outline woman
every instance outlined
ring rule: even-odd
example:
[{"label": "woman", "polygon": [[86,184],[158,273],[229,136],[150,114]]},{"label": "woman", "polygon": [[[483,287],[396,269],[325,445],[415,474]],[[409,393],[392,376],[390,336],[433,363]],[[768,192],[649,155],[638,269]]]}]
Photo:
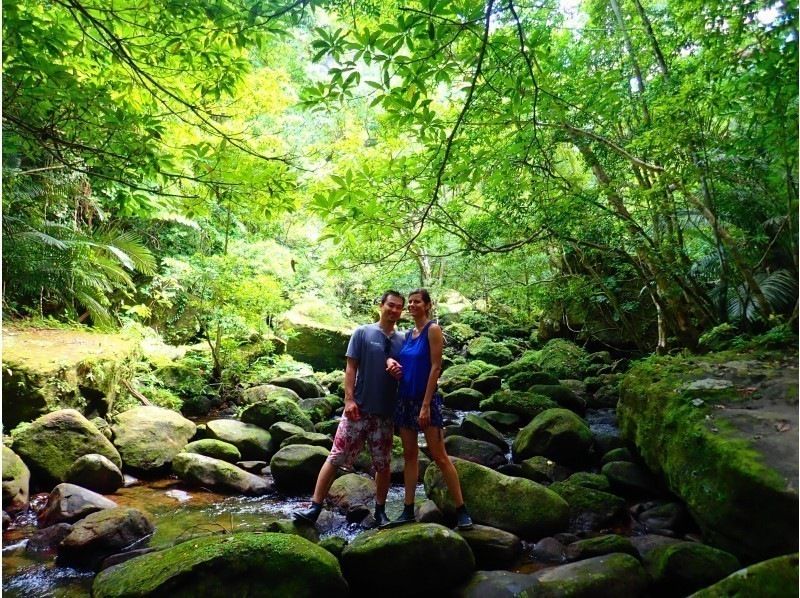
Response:
[{"label": "woman", "polygon": [[442,367],[443,333],[439,325],[431,321],[430,316],[432,304],[428,290],[416,289],[408,295],[407,308],[415,323],[415,328],[407,333],[405,341],[396,361],[392,359],[387,360],[387,370],[400,380],[395,422],[399,428],[404,452],[404,476],[405,490],[404,511],[392,524],[410,523],[414,521],[414,500],[418,477],[418,452],[417,435],[420,430],[424,433],[430,455],[441,471],[450,493],[457,507],[457,529],[468,529],[472,527],[472,521],[465,507],[457,472],[447,455],[443,439],[442,398],[436,391]]}]

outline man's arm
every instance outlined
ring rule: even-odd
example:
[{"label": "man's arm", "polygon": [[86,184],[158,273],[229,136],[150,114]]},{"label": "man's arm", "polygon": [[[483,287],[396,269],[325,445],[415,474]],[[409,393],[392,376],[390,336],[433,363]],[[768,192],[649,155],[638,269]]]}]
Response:
[{"label": "man's arm", "polygon": [[348,419],[356,421],[360,418],[360,412],[357,404],[355,401],[355,388],[356,374],[358,367],[358,360],[347,356],[344,384],[345,392],[345,396],[344,400],[345,406],[343,415]]}]

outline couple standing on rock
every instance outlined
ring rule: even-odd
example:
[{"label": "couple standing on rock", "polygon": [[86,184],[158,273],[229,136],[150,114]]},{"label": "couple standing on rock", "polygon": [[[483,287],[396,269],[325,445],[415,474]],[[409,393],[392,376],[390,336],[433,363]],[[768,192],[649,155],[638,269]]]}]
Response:
[{"label": "couple standing on rock", "polygon": [[[403,295],[393,290],[384,292],[380,304],[380,320],[376,323],[358,327],[352,335],[346,353],[347,361],[345,373],[345,408],[336,433],[332,449],[318,476],[310,508],[294,513],[295,519],[316,522],[339,467],[349,467],[366,442],[376,471],[376,496],[375,519],[380,527],[415,522],[414,501],[419,471],[417,434],[423,431],[431,457],[440,469],[457,508],[457,529],[470,529],[472,522],[465,506],[457,473],[446,452],[443,439],[442,398],[436,391],[442,367],[443,336],[441,328],[429,318],[432,304],[428,290],[416,289],[409,294],[408,310],[416,325],[403,336],[395,328],[406,302]],[[390,521],[385,511],[385,503],[390,483],[390,462],[394,425],[399,426],[404,454],[404,475],[405,495],[403,512],[394,522]]]}]

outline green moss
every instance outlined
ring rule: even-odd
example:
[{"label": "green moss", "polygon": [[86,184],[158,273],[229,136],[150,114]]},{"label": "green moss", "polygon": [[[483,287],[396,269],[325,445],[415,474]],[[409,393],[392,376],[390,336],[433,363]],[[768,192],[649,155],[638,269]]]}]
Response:
[{"label": "green moss", "polygon": [[579,558],[583,559],[614,553],[624,553],[639,558],[639,554],[629,539],[615,534],[607,534],[574,542],[567,547],[567,556],[572,559]]},{"label": "green moss", "polygon": [[546,343],[544,347],[535,354],[535,361],[542,370],[551,374],[558,379],[564,379],[569,378],[580,379],[582,373],[588,362],[588,355],[584,350],[570,341],[563,339],[552,339]]},{"label": "green moss", "polygon": [[545,372],[528,370],[514,374],[508,379],[507,383],[510,389],[515,390],[526,390],[535,385],[558,385],[559,381],[551,375]]},{"label": "green moss", "polygon": [[680,542],[659,547],[648,553],[645,559],[646,569],[658,586],[671,588],[683,595],[707,586],[718,581],[739,568],[739,563],[733,555],[703,544],[688,542]]},{"label": "green moss", "polygon": [[267,430],[273,424],[280,421],[291,423],[299,426],[307,431],[314,431],[314,424],[294,400],[284,397],[280,397],[259,402],[249,406],[242,413],[240,421],[256,425]]},{"label": "green moss", "polygon": [[235,463],[241,459],[240,451],[233,445],[219,440],[211,439],[202,439],[187,444],[183,449],[184,452],[195,453],[222,460],[231,463]]},{"label": "green moss", "polygon": [[224,597],[262,594],[268,587],[270,595],[309,597],[321,595],[345,596],[347,592],[347,586],[335,557],[325,550],[296,535],[273,533],[242,533],[222,537],[212,536],[191,540],[165,550],[140,556],[103,571],[95,579],[91,593],[95,598],[164,595],[175,597],[191,597],[195,596]]},{"label": "green moss", "polygon": [[503,365],[513,361],[513,356],[511,350],[501,343],[495,342],[486,337],[478,337],[469,342],[467,349],[468,356],[495,365]]},{"label": "green moss", "polygon": [[758,563],[735,572],[719,582],[693,594],[691,598],[749,598],[755,596],[762,598],[783,598],[791,588],[796,588],[798,581],[798,554],[790,554]]},{"label": "green moss", "polygon": [[554,401],[542,395],[520,391],[506,391],[502,390],[492,394],[489,398],[480,402],[479,407],[481,411],[497,411],[515,414],[530,420],[546,410],[554,408],[558,406]]},{"label": "green moss", "polygon": [[493,371],[496,367],[480,360],[474,360],[466,363],[454,365],[446,369],[442,374],[439,381],[439,385],[444,392],[449,392],[458,388],[469,387],[472,381],[483,374]]}]

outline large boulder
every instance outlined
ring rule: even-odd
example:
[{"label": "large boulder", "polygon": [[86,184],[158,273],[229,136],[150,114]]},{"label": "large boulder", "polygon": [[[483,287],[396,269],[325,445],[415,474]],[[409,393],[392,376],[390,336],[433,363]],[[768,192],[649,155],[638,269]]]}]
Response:
[{"label": "large boulder", "polygon": [[296,403],[299,403],[301,397],[293,390],[286,387],[269,384],[262,384],[245,389],[242,394],[244,404],[249,405],[260,402],[282,398],[286,398],[291,400]]},{"label": "large boulder", "polygon": [[272,379],[269,383],[273,385],[290,389],[296,393],[302,399],[318,397],[324,396],[325,392],[321,385],[317,383],[312,377],[305,378],[290,376],[282,376]]},{"label": "large boulder", "polygon": [[592,443],[591,431],[583,420],[571,411],[564,409],[549,409],[536,416],[533,420],[518,433],[512,445],[512,452],[515,463],[533,456],[539,455],[544,456],[566,465],[580,466],[586,463]]},{"label": "large boulder", "polygon": [[656,587],[665,594],[684,596],[715,583],[737,570],[740,566],[738,560],[732,554],[702,544],[691,542],[678,542],[678,543],[661,546],[649,552],[644,559],[644,564]]},{"label": "large boulder", "polygon": [[519,537],[509,532],[495,528],[481,525],[474,525],[471,530],[457,531],[468,543],[475,557],[476,565],[479,569],[490,569],[506,567],[514,563],[523,552],[523,544]]},{"label": "large boulder", "polygon": [[336,395],[331,395],[326,397],[320,397],[303,399],[299,402],[299,406],[314,424],[327,420],[334,412],[334,411],[343,405],[343,401]]},{"label": "large boulder", "polygon": [[485,398],[483,394],[477,390],[470,388],[459,388],[443,396],[443,402],[446,407],[458,410],[477,410],[481,401]]},{"label": "large boulder", "polygon": [[2,447],[2,507],[4,511],[8,510],[15,511],[23,508],[28,504],[29,492],[30,472],[20,457],[9,448],[4,445]]},{"label": "large boulder", "polygon": [[71,565],[97,567],[105,557],[133,547],[141,547],[143,542],[153,533],[154,527],[148,518],[140,511],[133,508],[118,507],[92,513],[75,524],[70,532],[59,545],[58,563]]},{"label": "large boulder", "polygon": [[183,449],[183,452],[194,453],[235,464],[242,459],[241,453],[235,445],[215,439],[206,438],[188,443]]},{"label": "large boulder", "polygon": [[303,431],[303,432],[289,436],[281,442],[280,448],[293,444],[304,444],[314,446],[320,446],[329,450],[332,450],[333,442],[329,435],[315,432],[307,432]]},{"label": "large boulder", "polygon": [[[453,462],[457,470],[465,502],[475,523],[498,528],[512,533],[524,539],[534,539],[564,530],[568,522],[569,506],[563,499],[545,487],[527,479],[507,476],[475,463],[454,458]],[[439,468],[434,463],[427,468],[424,477],[425,492],[445,514],[454,515],[455,507]]]},{"label": "large boulder", "polygon": [[30,469],[35,484],[48,487],[65,480],[68,471],[76,459],[87,454],[101,454],[118,466],[122,466],[120,455],[115,447],[93,424],[77,411],[72,409],[65,409],[46,414],[14,434],[13,450],[23,459]]},{"label": "large boulder", "polygon": [[305,494],[313,491],[319,471],[327,458],[329,451],[322,447],[296,444],[281,448],[272,458],[270,462],[270,469],[277,489],[288,494]]},{"label": "large boulder", "polygon": [[381,594],[395,596],[417,593],[422,588],[431,595],[447,593],[467,578],[474,570],[475,560],[467,542],[455,532],[438,524],[417,523],[395,529],[366,532],[356,537],[343,551],[341,559],[343,571],[355,594],[374,593],[378,587]]},{"label": "large boulder", "polygon": [[735,554],[744,562],[751,562],[797,551],[798,506],[797,355],[783,352],[765,354],[760,362],[751,355],[727,352],[698,356],[653,357],[636,363],[622,381],[618,411],[620,428],[625,438],[636,445],[643,460],[650,470],[662,477],[669,489],[685,503],[708,543]]},{"label": "large boulder", "polygon": [[553,401],[545,396],[527,392],[499,390],[491,395],[489,398],[482,401],[479,406],[481,411],[496,411],[518,415],[527,422],[546,410],[556,408],[558,405]]},{"label": "large boulder", "polygon": [[112,426],[114,437],[114,444],[118,449],[125,467],[137,472],[153,472],[169,466],[172,460],[195,434],[196,428],[195,424],[178,413],[171,410],[153,406],[139,406],[121,413],[117,415]]},{"label": "large boulder", "polygon": [[576,531],[586,531],[604,529],[613,525],[626,522],[628,518],[628,513],[624,499],[613,494],[573,483],[563,482],[557,482],[550,485],[549,489],[564,499],[569,506],[570,528]]},{"label": "large boulder", "polygon": [[480,360],[493,365],[501,366],[513,361],[513,355],[511,351],[508,347],[501,343],[493,341],[487,337],[482,336],[472,339],[467,345],[467,354],[470,358]]},{"label": "large boulder", "polygon": [[332,484],[328,494],[328,498],[341,512],[346,512],[353,507],[359,505],[369,505],[374,502],[375,498],[376,486],[375,482],[372,478],[357,474],[350,473],[337,478]]},{"label": "large boulder", "polygon": [[559,379],[580,379],[588,362],[588,355],[584,350],[568,340],[557,338],[549,341],[538,351],[534,355],[535,362],[541,369]]},{"label": "large boulder", "polygon": [[220,490],[250,495],[261,495],[267,493],[271,488],[267,481],[256,475],[247,472],[232,464],[222,460],[194,453],[183,452],[176,455],[172,461],[173,472],[180,478],[188,483],[210,487]]},{"label": "large boulder", "polygon": [[269,429],[274,423],[283,421],[297,425],[309,432],[314,431],[314,425],[312,421],[296,402],[288,398],[280,397],[255,403],[247,407],[241,414],[240,421],[258,426],[264,429]]},{"label": "large boulder", "polygon": [[474,414],[467,414],[461,424],[461,431],[464,436],[477,440],[492,443],[502,450],[504,454],[509,448],[508,443],[502,434],[488,421],[484,418]]},{"label": "large boulder", "polygon": [[271,454],[271,434],[266,430],[258,426],[231,419],[221,419],[207,422],[206,427],[207,433],[210,438],[228,443],[236,447],[240,453],[243,460],[266,460]]},{"label": "large boulder", "polygon": [[70,483],[61,483],[54,488],[49,495],[45,506],[38,516],[40,526],[44,527],[62,522],[71,523],[100,510],[109,509],[117,507],[116,503],[95,492]]},{"label": "large boulder", "polygon": [[577,395],[573,390],[562,384],[536,384],[528,387],[528,392],[546,396],[555,402],[561,407],[572,411],[580,415],[584,415],[586,410],[586,401]]},{"label": "large boulder", "polygon": [[96,454],[90,454],[82,456],[75,461],[68,471],[66,477],[67,481],[102,494],[108,494],[113,493],[123,485],[124,479],[121,470],[110,460],[102,455]]},{"label": "large boulder", "polygon": [[311,365],[315,371],[328,371],[343,367],[346,351],[351,334],[355,326],[333,326],[321,324],[299,314],[290,313],[286,317],[286,323],[291,329],[292,335],[287,342],[286,351],[297,360]]},{"label": "large boulder", "polygon": [[454,365],[446,369],[441,375],[439,381],[439,386],[443,393],[448,393],[460,388],[467,388],[471,386],[472,381],[485,374],[491,373],[496,367],[481,360],[475,360],[462,364]]},{"label": "large boulder", "polygon": [[798,580],[798,556],[796,553],[767,560],[750,566],[735,572],[722,580],[691,595],[691,598],[721,598],[755,596],[762,598],[783,598],[791,588],[796,588]]},{"label": "large boulder", "polygon": [[505,452],[495,444],[458,435],[446,437],[444,443],[448,455],[483,465],[490,468],[495,469],[507,463]]},{"label": "large boulder", "polygon": [[233,596],[254,596],[267,595],[312,598],[316,596],[342,597],[347,595],[347,586],[336,558],[324,549],[297,535],[277,533],[237,533],[229,535],[197,538],[160,551],[140,556],[125,563],[102,571],[94,580],[92,594],[94,598],[127,598],[150,596],[203,596],[209,598],[229,598]]},{"label": "large boulder", "polygon": [[647,596],[649,582],[647,574],[638,560],[629,554],[613,553],[547,569],[532,575],[537,580],[543,596],[568,596],[572,598],[591,598],[623,596],[633,598]]},{"label": "large boulder", "polygon": [[559,385],[559,380],[547,373],[533,369],[528,369],[517,373],[510,376],[507,381],[508,387],[512,390],[527,390],[534,385]]}]

